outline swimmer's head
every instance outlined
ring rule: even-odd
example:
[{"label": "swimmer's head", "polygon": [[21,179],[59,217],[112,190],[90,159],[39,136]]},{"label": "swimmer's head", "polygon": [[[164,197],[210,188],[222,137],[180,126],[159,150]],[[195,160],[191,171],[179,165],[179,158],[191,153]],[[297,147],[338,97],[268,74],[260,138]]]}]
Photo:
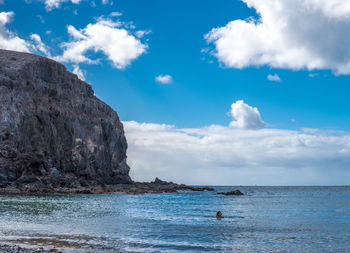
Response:
[{"label": "swimmer's head", "polygon": [[219,211],[216,213],[216,217],[219,218],[223,218],[222,213],[223,212]]}]

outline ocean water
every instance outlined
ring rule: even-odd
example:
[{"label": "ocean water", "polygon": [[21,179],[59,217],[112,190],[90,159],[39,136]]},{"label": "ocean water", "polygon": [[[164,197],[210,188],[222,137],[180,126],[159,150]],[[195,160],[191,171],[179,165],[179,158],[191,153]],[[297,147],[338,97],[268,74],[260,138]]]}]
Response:
[{"label": "ocean water", "polygon": [[[95,195],[0,195],[0,243],[10,243],[30,245],[50,245],[65,248],[69,251],[78,252],[175,252],[179,251],[194,252],[350,252],[350,187],[241,187],[215,187],[215,192],[182,192],[178,194],[161,194],[133,195],[117,194]],[[246,194],[242,196],[229,196],[215,195],[216,191],[227,191],[239,189]],[[222,211],[225,219],[216,219],[215,215],[218,210]]]}]

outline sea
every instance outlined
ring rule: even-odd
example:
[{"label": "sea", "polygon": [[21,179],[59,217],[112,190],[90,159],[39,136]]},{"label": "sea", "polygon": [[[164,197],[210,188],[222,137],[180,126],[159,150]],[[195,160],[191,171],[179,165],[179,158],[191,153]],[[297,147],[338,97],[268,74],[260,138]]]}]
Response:
[{"label": "sea", "polygon": [[[196,192],[184,191],[177,194],[171,193],[136,195],[118,194],[82,195],[53,194],[49,195],[0,195],[0,244],[15,244],[29,247],[36,246],[45,246],[62,248],[67,252],[236,252],[350,252],[350,187],[286,187],[235,186],[231,187],[216,187],[214,192]],[[215,193],[240,189],[245,196],[223,196]],[[222,211],[224,218],[219,220],[215,217],[217,211]]]}]

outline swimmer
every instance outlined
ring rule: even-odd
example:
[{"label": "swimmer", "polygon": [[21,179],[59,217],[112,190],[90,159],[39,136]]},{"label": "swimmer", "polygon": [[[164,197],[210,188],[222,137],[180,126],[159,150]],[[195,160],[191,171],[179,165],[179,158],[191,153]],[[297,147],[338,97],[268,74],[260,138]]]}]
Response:
[{"label": "swimmer", "polygon": [[216,214],[216,218],[220,218],[218,219],[225,218],[222,216],[222,212],[220,211],[219,210]]}]

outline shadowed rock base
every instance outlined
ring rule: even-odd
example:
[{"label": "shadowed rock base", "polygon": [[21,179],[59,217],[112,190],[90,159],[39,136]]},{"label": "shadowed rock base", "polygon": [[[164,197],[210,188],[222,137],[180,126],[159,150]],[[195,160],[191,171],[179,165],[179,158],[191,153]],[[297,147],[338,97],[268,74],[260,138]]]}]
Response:
[{"label": "shadowed rock base", "polygon": [[208,187],[199,187],[189,186],[182,184],[177,184],[170,182],[163,181],[156,178],[155,182],[145,183],[135,182],[128,184],[100,185],[88,185],[84,186],[80,185],[76,187],[51,187],[43,186],[39,184],[35,183],[31,184],[31,183],[18,185],[14,186],[10,185],[5,188],[0,188],[0,193],[64,193],[87,194],[95,194],[112,193],[116,193],[116,192],[129,194],[166,193],[176,193],[179,191],[212,191],[215,189]]}]

